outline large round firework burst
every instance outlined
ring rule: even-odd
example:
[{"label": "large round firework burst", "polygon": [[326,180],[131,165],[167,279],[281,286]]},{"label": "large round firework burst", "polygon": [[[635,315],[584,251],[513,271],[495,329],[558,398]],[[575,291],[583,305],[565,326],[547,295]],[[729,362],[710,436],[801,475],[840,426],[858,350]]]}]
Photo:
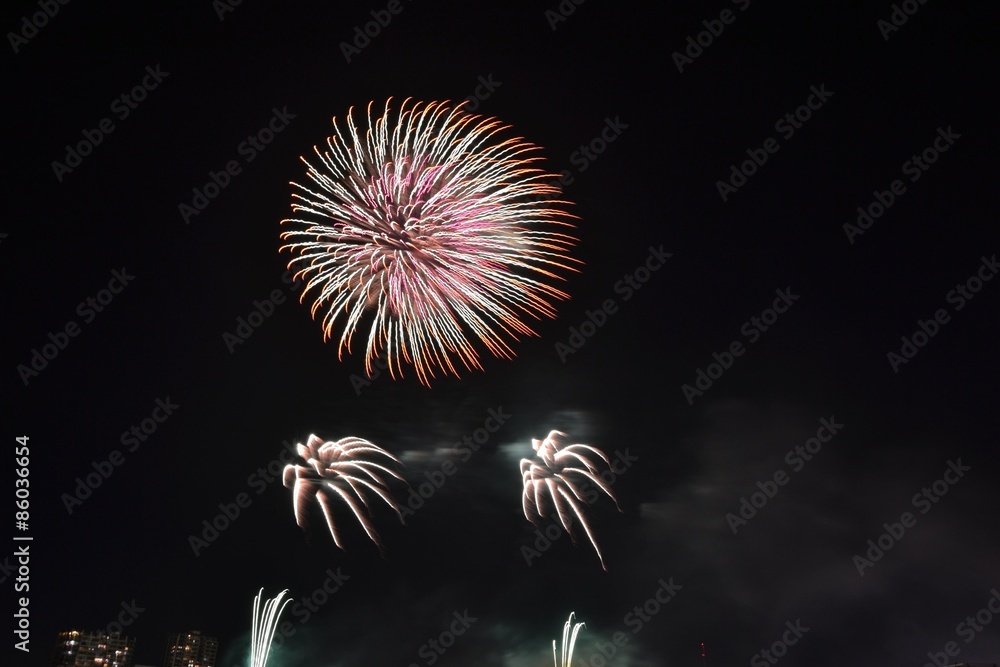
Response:
[{"label": "large round firework burst", "polygon": [[333,118],[334,131],[323,150],[314,146],[317,163],[303,157],[311,187],[294,183],[292,211],[300,217],[284,220],[283,247],[297,255],[288,263],[305,282],[302,299],[312,295],[312,316],[321,313],[325,340],[339,336],[338,357],[350,351],[354,334],[366,328],[365,365],[370,374],[373,360],[384,357],[393,377],[403,374],[404,366],[412,366],[423,385],[440,372],[458,376],[460,368],[481,369],[475,338],[496,357],[513,358],[510,342],[536,333],[524,320],[556,316],[552,302],[569,296],[552,285],[578,263],[567,253],[574,244],[571,219],[554,175],[538,167],[540,148],[509,134],[510,127],[495,119],[472,114],[448,102],[405,102],[394,112],[389,99],[380,117],[374,118],[369,103],[366,127],[359,129],[349,109],[345,129]]}]

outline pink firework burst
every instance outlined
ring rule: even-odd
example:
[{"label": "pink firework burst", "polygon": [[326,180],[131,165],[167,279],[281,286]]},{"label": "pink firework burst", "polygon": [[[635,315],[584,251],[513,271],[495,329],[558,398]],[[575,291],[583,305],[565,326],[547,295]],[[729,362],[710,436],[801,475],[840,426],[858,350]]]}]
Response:
[{"label": "pink firework burst", "polygon": [[533,524],[538,525],[547,514],[546,507],[552,504],[564,529],[573,538],[571,525],[574,518],[578,520],[597,554],[603,569],[607,570],[584,509],[589,505],[580,486],[581,482],[591,482],[615,502],[616,507],[621,511],[618,501],[609,485],[599,477],[599,469],[589,455],[593,455],[604,461],[606,467],[610,470],[610,460],[603,452],[592,446],[580,444],[561,444],[562,439],[569,437],[561,431],[551,431],[544,440],[532,439],[532,445],[538,460],[522,459],[520,463],[523,487],[522,501],[524,514]]},{"label": "pink firework burst", "polygon": [[374,117],[369,103],[366,127],[359,130],[349,109],[345,129],[334,120],[334,131],[323,150],[315,146],[316,163],[303,159],[311,186],[294,184],[292,212],[302,217],[282,220],[284,247],[295,255],[289,264],[305,282],[302,300],[311,294],[313,318],[321,313],[325,341],[339,336],[338,359],[350,350],[355,332],[364,336],[366,369],[371,373],[373,359],[384,357],[394,378],[411,365],[421,383],[428,385],[438,372],[458,376],[460,368],[482,370],[475,338],[495,357],[513,358],[511,342],[536,333],[524,320],[555,317],[553,302],[569,296],[552,285],[579,263],[568,255],[576,240],[570,233],[573,227],[554,174],[537,167],[539,148],[518,137],[507,137],[509,128],[496,119],[471,114],[447,102],[404,102],[396,112],[388,100],[380,117]]},{"label": "pink firework burst", "polygon": [[315,498],[320,505],[335,543],[339,548],[343,547],[335,521],[331,500],[340,500],[346,503],[371,540],[382,550],[380,539],[370,520],[370,509],[367,493],[373,493],[393,509],[402,522],[403,518],[399,507],[392,497],[383,474],[402,480],[398,474],[386,466],[371,460],[373,454],[399,464],[399,460],[383,449],[364,439],[353,437],[327,442],[311,434],[306,445],[298,444],[296,449],[304,464],[288,464],[283,470],[283,484],[293,490],[293,504],[296,521],[301,528],[306,526],[306,505]]}]

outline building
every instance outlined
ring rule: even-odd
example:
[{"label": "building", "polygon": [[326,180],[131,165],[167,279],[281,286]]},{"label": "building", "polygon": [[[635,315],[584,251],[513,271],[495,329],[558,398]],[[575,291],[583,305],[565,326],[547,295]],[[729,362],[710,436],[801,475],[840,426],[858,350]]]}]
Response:
[{"label": "building", "polygon": [[214,637],[203,636],[199,631],[192,631],[187,633],[172,634],[168,638],[167,646],[163,663],[163,667],[216,667],[216,663],[218,651],[218,640]]},{"label": "building", "polygon": [[87,632],[75,630],[60,633],[57,642],[54,664],[58,667],[133,667],[135,645],[135,641],[127,637],[121,637],[118,633],[96,632]]}]

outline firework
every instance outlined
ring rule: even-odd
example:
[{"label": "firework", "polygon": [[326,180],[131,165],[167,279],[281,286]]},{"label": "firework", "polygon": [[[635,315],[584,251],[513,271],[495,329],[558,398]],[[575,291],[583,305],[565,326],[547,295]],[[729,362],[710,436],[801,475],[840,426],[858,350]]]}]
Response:
[{"label": "firework", "polygon": [[532,439],[532,445],[539,460],[522,459],[520,463],[523,487],[522,501],[524,513],[528,520],[536,524],[542,520],[546,513],[547,498],[555,507],[559,520],[566,531],[573,538],[571,524],[574,517],[578,520],[598,555],[603,569],[607,569],[584,510],[588,504],[577,482],[581,479],[592,483],[612,499],[620,511],[622,511],[612,490],[598,475],[599,470],[588,455],[599,457],[610,469],[610,461],[604,453],[592,446],[580,444],[561,445],[558,441],[569,436],[559,431],[551,431],[543,441]]},{"label": "firework", "polygon": [[312,295],[312,317],[321,313],[325,341],[339,334],[338,359],[350,350],[355,332],[365,337],[365,364],[370,375],[373,359],[384,356],[394,379],[411,365],[421,383],[428,385],[438,372],[458,376],[460,368],[482,370],[475,338],[495,357],[513,358],[510,343],[536,332],[523,320],[555,317],[552,301],[569,297],[551,284],[579,263],[567,254],[577,240],[570,234],[573,226],[553,174],[537,167],[539,148],[519,137],[507,137],[509,128],[496,119],[473,115],[448,102],[414,103],[407,99],[396,112],[388,100],[381,116],[372,118],[373,102],[368,106],[367,127],[358,128],[349,109],[344,128],[336,122],[326,150],[314,147],[317,163],[305,160],[310,187],[294,183],[292,211],[301,217],[281,221],[289,227],[280,236],[295,257],[288,263],[306,283],[300,300]]},{"label": "firework", "polygon": [[270,599],[264,604],[263,615],[260,614],[260,602],[263,592],[262,588],[255,598],[253,607],[252,622],[251,652],[250,667],[265,667],[267,662],[273,637],[281,614],[285,607],[291,600],[281,600],[288,591],[284,590],[275,599]]},{"label": "firework", "polygon": [[370,459],[374,454],[401,465],[397,459],[385,450],[364,439],[353,437],[327,442],[311,434],[306,445],[297,444],[297,452],[306,463],[286,465],[283,472],[283,485],[293,489],[293,504],[296,520],[300,527],[305,527],[305,507],[315,497],[319,503],[334,541],[339,548],[344,549],[335,523],[331,500],[338,498],[346,503],[373,542],[382,550],[381,542],[369,519],[369,506],[367,492],[374,493],[393,509],[403,522],[401,511],[391,495],[383,474],[402,480],[398,474],[389,468]]},{"label": "firework", "polygon": [[581,622],[572,627],[572,634],[570,630],[574,618],[574,614],[572,611],[564,627],[561,651],[561,662],[557,656],[557,642],[553,639],[553,649],[554,667],[571,667],[574,648],[578,633],[585,624]]}]

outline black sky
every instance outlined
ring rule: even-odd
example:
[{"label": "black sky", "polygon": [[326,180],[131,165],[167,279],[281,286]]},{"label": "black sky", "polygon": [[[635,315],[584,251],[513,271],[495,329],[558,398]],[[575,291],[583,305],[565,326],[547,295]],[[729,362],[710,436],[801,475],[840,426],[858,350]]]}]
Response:
[{"label": "black sky", "polygon": [[[699,641],[708,644],[708,665],[749,664],[797,621],[809,629],[780,662],[801,665],[921,665],[955,641],[958,661],[1000,662],[1000,616],[970,637],[960,624],[1000,591],[996,436],[999,280],[987,281],[971,300],[948,296],[997,255],[995,10],[972,2],[901,3],[916,11],[895,31],[878,27],[894,13],[892,2],[834,4],[585,2],[552,28],[558,2],[409,3],[348,63],[342,45],[386,3],[249,3],[222,14],[208,1],[196,3],[69,3],[25,42],[8,40],[5,209],[0,248],[5,324],[4,439],[30,436],[31,654],[7,648],[13,664],[47,664],[59,630],[107,628],[126,604],[143,608],[125,631],[138,639],[139,664],[160,664],[166,633],[195,629],[220,637],[224,667],[243,663],[253,595],[288,588],[297,600],[322,587],[330,571],[349,578],[309,619],[287,612],[295,630],[273,659],[275,665],[426,665],[421,646],[465,610],[477,620],[435,664],[517,667],[550,664],[550,646],[571,610],[586,624],[576,648],[583,665],[620,630],[630,639],[609,664],[633,666],[700,665]],[[484,371],[436,381],[431,388],[382,376],[356,391],[361,357],[340,360],[283,276],[278,222],[289,213],[290,182],[304,175],[298,157],[329,136],[331,117],[385,98],[458,101],[486,80],[494,84],[477,111],[500,118],[543,149],[551,170],[568,170],[584,270],[570,278],[558,319],[538,323],[539,337],[518,342],[516,360],[485,359]],[[356,526],[346,527],[347,553],[335,549],[318,514],[307,532],[295,525],[288,489],[250,477],[308,434],[369,438],[402,458],[412,486],[451,459],[458,471],[401,527],[388,512],[375,515],[387,549],[384,560]],[[603,573],[591,548],[562,538],[529,565],[522,554],[537,538],[521,513],[518,462],[551,429],[637,461],[613,484],[625,513],[599,500],[593,518],[609,571]],[[195,557],[189,538],[243,492],[252,500],[230,527]],[[242,169],[203,211],[186,222],[179,207],[232,159]],[[734,536],[726,517],[780,470],[789,480]],[[276,289],[286,301],[232,353],[223,337]],[[859,575],[855,558],[908,510],[916,521],[879,561]],[[79,166],[58,178],[52,166],[106,117],[115,127]],[[716,185],[771,137],[779,147],[725,202]],[[618,307],[582,348],[561,360],[556,348],[608,298]],[[888,357],[941,308],[948,319],[908,363],[893,366]],[[682,391],[735,340],[746,350],[701,396]],[[116,449],[124,462],[69,513],[65,496]],[[492,408],[512,415],[467,462],[451,448],[482,425]],[[673,255],[628,301],[614,286],[646,261],[652,246]],[[81,330],[36,376],[17,370],[72,320]],[[906,189],[862,235],[844,231],[897,178]],[[823,418],[844,425],[813,459],[796,468],[785,455],[816,435]],[[179,407],[132,452],[119,439],[168,399]],[[732,21],[679,72],[675,57],[726,8]],[[683,588],[636,633],[632,609],[655,595],[662,579]],[[912,500],[960,459],[970,469],[932,506]],[[278,112],[289,121],[250,163],[239,146]],[[107,286],[116,271],[135,276],[93,320],[80,305]],[[161,80],[125,119],[111,103],[159,68]],[[779,290],[798,298],[760,337],[743,326],[772,305]],[[913,182],[903,164],[947,136],[949,148]],[[39,5],[18,1],[3,11],[5,32],[19,32]],[[611,124],[621,132],[594,161],[573,155]],[[775,123],[811,99],[817,109],[790,135]]]}]

